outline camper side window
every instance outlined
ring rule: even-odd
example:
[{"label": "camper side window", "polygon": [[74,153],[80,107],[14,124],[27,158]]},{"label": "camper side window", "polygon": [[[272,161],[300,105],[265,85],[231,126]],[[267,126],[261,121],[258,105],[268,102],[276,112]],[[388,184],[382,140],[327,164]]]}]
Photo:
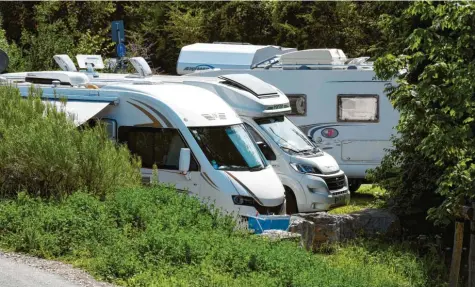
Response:
[{"label": "camper side window", "polygon": [[304,94],[285,94],[288,98],[290,103],[291,111],[288,115],[293,116],[306,116],[307,107],[307,103],[306,98],[308,97]]},{"label": "camper side window", "polygon": [[[131,152],[141,158],[143,168],[152,168],[155,163],[159,169],[179,170],[179,164],[180,150],[187,147],[178,131],[179,130],[167,128],[131,127],[123,126],[119,128],[119,141],[126,144]],[[193,156],[190,165],[190,171],[198,171],[198,166]]]},{"label": "camper side window", "polygon": [[379,95],[338,95],[337,100],[337,120],[340,122],[379,122]]}]

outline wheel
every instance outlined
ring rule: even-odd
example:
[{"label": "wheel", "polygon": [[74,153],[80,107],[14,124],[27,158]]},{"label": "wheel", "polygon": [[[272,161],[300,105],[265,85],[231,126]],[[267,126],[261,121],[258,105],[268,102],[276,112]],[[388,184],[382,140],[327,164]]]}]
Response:
[{"label": "wheel", "polygon": [[355,180],[350,180],[349,183],[349,189],[352,194],[354,193],[361,187],[362,183],[361,181]]},{"label": "wheel", "polygon": [[290,188],[286,187],[285,188],[286,207],[286,213],[290,215],[293,214],[298,213],[298,210],[296,198],[293,192]]}]

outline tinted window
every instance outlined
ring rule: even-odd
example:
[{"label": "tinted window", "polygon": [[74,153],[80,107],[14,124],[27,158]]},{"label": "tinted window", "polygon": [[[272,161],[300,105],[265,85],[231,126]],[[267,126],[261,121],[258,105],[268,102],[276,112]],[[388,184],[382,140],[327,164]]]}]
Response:
[{"label": "tinted window", "polygon": [[241,125],[235,125],[231,126],[205,127],[191,127],[190,130],[213,167],[219,170],[260,170],[264,168],[268,165],[263,156],[245,128]]},{"label": "tinted window", "polygon": [[[187,147],[177,129],[129,127],[119,127],[119,141],[127,144],[130,151],[136,155],[141,157],[142,163],[142,167],[147,168],[152,168],[155,163],[159,169],[179,170],[179,162],[180,150]],[[194,171],[198,170],[197,164],[193,157],[190,164],[190,170]]]}]

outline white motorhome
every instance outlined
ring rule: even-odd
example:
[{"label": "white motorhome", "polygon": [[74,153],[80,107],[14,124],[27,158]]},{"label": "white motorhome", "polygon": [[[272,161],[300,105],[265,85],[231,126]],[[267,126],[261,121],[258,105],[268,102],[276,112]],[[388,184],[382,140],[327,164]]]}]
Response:
[{"label": "white motorhome", "polygon": [[[257,78],[248,74],[225,75],[218,78],[169,76],[151,76],[151,70],[143,58],[138,57],[129,59],[140,75],[114,74],[96,74],[96,78],[92,77],[91,83],[100,86],[116,81],[123,82],[147,79],[158,80],[162,82],[186,84],[204,88],[218,95],[230,105],[239,115],[268,161],[272,164],[286,190],[286,199],[287,213],[324,211],[336,206],[347,204],[350,197],[346,176],[332,157],[319,149],[285,116],[291,110],[288,98],[281,91]],[[67,55],[58,55],[54,58],[63,69],[74,71],[75,67],[68,68],[60,63],[67,62],[74,65]]]},{"label": "white motorhome", "polygon": [[[372,63],[367,62],[368,56],[349,60],[340,49],[315,49],[298,51],[285,49],[258,63],[248,60],[253,57],[247,56],[246,63],[238,62],[243,60],[241,46],[236,44],[231,52],[223,51],[219,44],[203,44],[199,43],[183,47],[180,54],[177,65],[178,74],[190,76],[215,77],[228,74],[250,74],[276,87],[288,96],[293,111],[287,116],[316,142],[320,148],[334,157],[349,179],[350,189],[354,192],[364,181],[367,169],[374,168],[380,164],[386,149],[391,147],[390,137],[395,133],[393,127],[398,124],[399,115],[385,95],[385,86],[392,82],[375,79]],[[188,67],[206,65],[211,68],[195,71]],[[245,54],[249,54],[250,48],[247,44]]]},{"label": "white motorhome", "polygon": [[174,184],[178,190],[182,190],[212,203],[228,212],[235,212],[243,216],[255,216],[259,214],[285,214],[284,188],[271,165],[267,162],[239,117],[229,105],[214,93],[205,89],[188,85],[155,81],[137,81],[126,83],[111,83],[99,88],[91,83],[85,74],[76,72],[53,71],[10,74],[2,74],[3,78],[15,82],[23,95],[27,97],[29,88],[33,85],[42,89],[43,100],[62,106],[59,98],[63,97],[67,99],[64,110],[73,115],[78,126],[91,121],[99,120],[106,123],[111,137],[127,145],[131,151],[141,157],[143,180],[149,182],[153,175],[153,164],[158,166],[158,182]]}]

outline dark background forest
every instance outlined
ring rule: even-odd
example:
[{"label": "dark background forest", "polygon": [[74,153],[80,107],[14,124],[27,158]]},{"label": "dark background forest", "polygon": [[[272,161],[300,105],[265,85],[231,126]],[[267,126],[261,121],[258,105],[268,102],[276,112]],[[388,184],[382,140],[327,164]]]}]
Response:
[{"label": "dark background forest", "polygon": [[100,54],[104,57],[114,57],[115,53],[110,31],[111,21],[124,19],[125,29],[125,39],[129,56],[141,56],[147,59],[153,68],[168,73],[175,73],[176,62],[181,46],[198,42],[245,42],[254,44],[277,45],[302,49],[313,48],[340,48],[350,57],[367,55],[374,56],[382,54],[386,46],[386,35],[378,21],[384,18],[384,14],[398,15],[410,2],[250,2],[246,1],[198,2],[58,2],[0,2],[1,23],[0,48],[7,50],[11,58],[10,71],[51,69],[55,66],[51,57],[55,54],[69,54],[73,60],[76,54]]}]

